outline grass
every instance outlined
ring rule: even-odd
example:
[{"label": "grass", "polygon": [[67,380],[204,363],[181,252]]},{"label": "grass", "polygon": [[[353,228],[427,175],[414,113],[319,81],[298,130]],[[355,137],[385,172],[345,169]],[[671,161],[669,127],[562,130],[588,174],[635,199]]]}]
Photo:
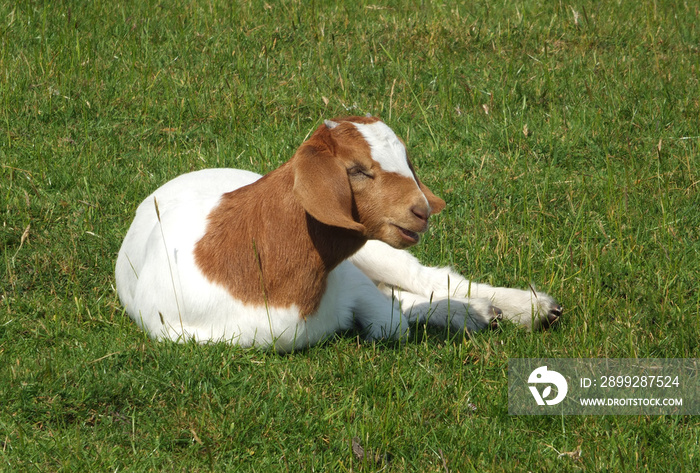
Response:
[{"label": "grass", "polygon": [[[179,471],[699,471],[700,427],[697,417],[514,417],[507,414],[507,360],[516,357],[699,357],[700,330],[700,196],[699,9],[691,2],[466,2],[238,2],[185,0],[177,2],[13,2],[0,4],[0,410],[0,471],[138,471],[172,469]],[[556,296],[567,309],[558,331],[528,334],[508,324],[499,331],[454,338],[418,328],[412,344],[368,344],[348,335],[288,356],[227,346],[159,343],[149,340],[122,312],[113,287],[114,259],[137,204],[156,187],[183,171],[227,165],[265,173],[283,163],[323,118],[368,112],[382,116],[407,142],[423,180],[449,204],[415,254],[432,265],[448,264],[479,281],[526,288],[529,282]],[[365,451],[364,461],[353,454],[353,441]]]}]

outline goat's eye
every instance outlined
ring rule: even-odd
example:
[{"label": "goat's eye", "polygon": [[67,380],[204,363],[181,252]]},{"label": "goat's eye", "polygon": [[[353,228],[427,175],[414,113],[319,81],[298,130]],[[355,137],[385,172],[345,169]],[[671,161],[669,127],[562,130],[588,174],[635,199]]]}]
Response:
[{"label": "goat's eye", "polygon": [[359,166],[354,166],[348,169],[348,174],[350,177],[359,178],[373,178],[373,176],[370,171],[358,165]]}]

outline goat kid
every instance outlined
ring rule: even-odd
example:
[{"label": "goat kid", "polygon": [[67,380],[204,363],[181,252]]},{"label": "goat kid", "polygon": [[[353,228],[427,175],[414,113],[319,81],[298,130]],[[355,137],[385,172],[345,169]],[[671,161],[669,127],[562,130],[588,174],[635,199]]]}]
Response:
[{"label": "goat kid", "polygon": [[140,205],[117,257],[115,274],[118,295],[130,317],[153,337],[178,341],[224,341],[245,346],[271,346],[281,352],[312,345],[339,331],[360,327],[368,339],[407,337],[411,324],[422,323],[473,331],[492,325],[503,317],[533,329],[556,321],[563,310],[551,297],[543,293],[473,283],[448,268],[425,267],[404,249],[417,243],[428,227],[429,216],[441,211],[446,204],[421,183],[407,157],[404,144],[385,123],[374,117],[350,117],[324,122],[284,165],[264,176],[238,169],[209,169],[182,175],[160,187]]}]

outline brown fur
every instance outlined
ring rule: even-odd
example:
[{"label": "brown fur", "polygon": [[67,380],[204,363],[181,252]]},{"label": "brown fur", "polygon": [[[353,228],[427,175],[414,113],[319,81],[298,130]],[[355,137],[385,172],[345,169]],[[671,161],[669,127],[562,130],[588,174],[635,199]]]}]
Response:
[{"label": "brown fur", "polygon": [[359,249],[367,240],[358,233],[349,230],[343,231],[323,224],[308,216],[292,194],[293,177],[291,164],[288,163],[253,184],[224,195],[219,205],[210,215],[206,234],[196,245],[195,256],[198,266],[209,279],[225,286],[234,297],[249,304],[285,307],[297,303],[304,317],[314,312],[325,289],[326,276],[336,265]]},{"label": "brown fur", "polygon": [[[378,119],[369,117],[351,117],[338,120],[339,125],[331,130],[323,125],[299,148],[291,160],[254,183],[223,195],[220,204],[209,214],[206,232],[195,248],[195,261],[207,278],[222,285],[237,299],[249,304],[287,307],[296,303],[303,318],[316,311],[325,290],[328,272],[361,248],[368,238],[380,239],[396,247],[406,247],[414,243],[403,237],[398,227],[417,233],[425,231],[429,214],[441,211],[445,204],[420,183],[420,191],[411,178],[383,172],[371,158],[369,146],[352,124],[344,122],[373,123]],[[360,166],[373,177],[348,172]],[[428,208],[422,195],[428,199]]]}]

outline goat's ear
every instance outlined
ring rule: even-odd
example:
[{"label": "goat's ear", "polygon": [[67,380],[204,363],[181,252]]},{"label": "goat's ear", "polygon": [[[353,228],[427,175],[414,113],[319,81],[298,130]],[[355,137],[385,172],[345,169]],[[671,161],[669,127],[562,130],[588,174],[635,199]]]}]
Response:
[{"label": "goat's ear", "polygon": [[294,160],[294,181],[293,190],[294,194],[305,210],[313,217],[324,224],[356,231],[364,234],[366,230],[364,226],[353,219],[352,212],[353,197],[346,171],[339,160],[335,159],[327,149],[321,150],[315,146],[306,144],[298,150]]}]

